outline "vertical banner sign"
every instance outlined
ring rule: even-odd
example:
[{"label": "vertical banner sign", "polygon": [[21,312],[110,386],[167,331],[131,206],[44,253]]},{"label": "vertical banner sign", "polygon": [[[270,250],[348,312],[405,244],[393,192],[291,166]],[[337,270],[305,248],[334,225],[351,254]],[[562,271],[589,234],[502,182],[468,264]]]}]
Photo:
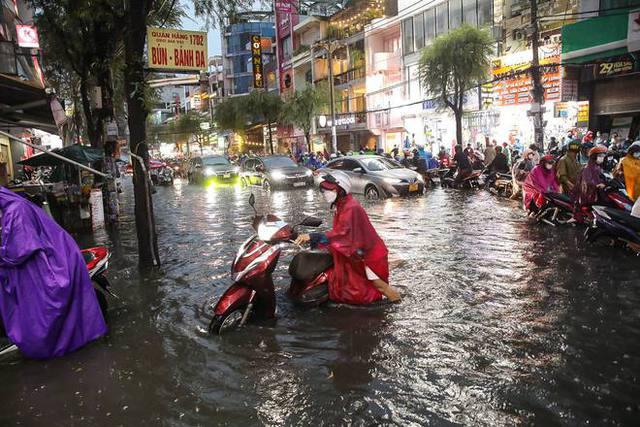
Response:
[{"label": "vertical banner sign", "polygon": [[252,60],[253,72],[254,88],[264,88],[263,73],[262,53],[261,42],[261,35],[251,35],[251,44]]},{"label": "vertical banner sign", "polygon": [[147,32],[147,45],[148,67],[152,69],[156,69],[176,71],[195,71],[206,70],[208,65],[207,32],[186,31],[171,29],[148,27]]},{"label": "vertical banner sign", "polygon": [[276,3],[276,10],[283,13],[292,13],[291,0],[276,0],[275,5]]}]

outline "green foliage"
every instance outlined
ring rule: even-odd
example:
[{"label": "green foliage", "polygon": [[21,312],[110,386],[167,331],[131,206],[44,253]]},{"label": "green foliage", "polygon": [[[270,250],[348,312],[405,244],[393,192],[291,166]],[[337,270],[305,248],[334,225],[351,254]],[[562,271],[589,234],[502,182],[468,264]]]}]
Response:
[{"label": "green foliage", "polygon": [[303,130],[304,134],[307,139],[307,144],[310,145],[310,134],[313,120],[317,115],[321,114],[328,104],[327,90],[323,87],[315,87],[311,85],[307,85],[303,90],[297,91],[288,99],[283,108],[282,120],[286,123],[290,123]]},{"label": "green foliage", "polygon": [[276,122],[279,118],[282,112],[283,102],[281,98],[277,93],[258,90],[252,90],[246,98],[246,107],[249,119],[253,123],[265,123],[270,124]]},{"label": "green foliage", "polygon": [[233,131],[239,133],[244,133],[245,128],[247,125],[246,97],[228,97],[215,107],[214,120],[216,123],[218,129]]},{"label": "green foliage", "polygon": [[420,76],[421,82],[427,93],[438,97],[441,102],[447,106],[456,105],[457,98],[467,90],[483,82],[488,74],[494,42],[488,32],[470,26],[465,24],[446,35],[436,38],[431,45],[423,49],[420,64]]},{"label": "green foliage", "polygon": [[465,91],[470,89],[482,83],[487,77],[490,67],[494,41],[488,32],[465,24],[445,35],[436,38],[431,45],[423,49],[419,67],[420,80],[428,95],[436,97],[442,106],[449,107],[454,113],[456,120],[456,133],[458,143],[462,143],[462,128],[461,124]]}]

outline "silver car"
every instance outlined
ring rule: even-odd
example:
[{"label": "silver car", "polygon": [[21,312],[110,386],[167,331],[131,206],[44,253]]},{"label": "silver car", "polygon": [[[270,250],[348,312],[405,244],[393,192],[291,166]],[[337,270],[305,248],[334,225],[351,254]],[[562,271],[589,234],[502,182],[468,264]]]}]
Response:
[{"label": "silver car", "polygon": [[367,155],[358,155],[356,156],[340,157],[329,162],[325,167],[314,172],[316,185],[321,181],[323,176],[337,170],[344,172],[350,177],[352,185],[352,193],[362,194],[368,199],[379,199],[396,196],[422,195],[425,187],[423,177],[416,172],[406,168],[394,161],[384,157]]}]

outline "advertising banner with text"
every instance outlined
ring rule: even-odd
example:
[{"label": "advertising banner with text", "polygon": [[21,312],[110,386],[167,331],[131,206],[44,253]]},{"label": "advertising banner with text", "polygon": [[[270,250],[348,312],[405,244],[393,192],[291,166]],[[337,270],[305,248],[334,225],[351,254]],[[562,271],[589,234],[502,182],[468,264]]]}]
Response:
[{"label": "advertising banner with text", "polygon": [[206,70],[208,61],[207,32],[201,32],[149,27],[147,30],[147,45],[148,67],[154,69],[178,71],[195,71]]}]

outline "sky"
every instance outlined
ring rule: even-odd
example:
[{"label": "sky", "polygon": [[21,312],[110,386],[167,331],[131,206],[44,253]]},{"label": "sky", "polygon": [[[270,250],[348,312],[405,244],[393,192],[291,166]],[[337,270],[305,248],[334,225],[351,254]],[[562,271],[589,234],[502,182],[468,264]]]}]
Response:
[{"label": "sky", "polygon": [[221,54],[221,36],[218,28],[212,29],[206,27],[204,20],[196,17],[190,0],[180,0],[181,4],[185,7],[187,17],[182,20],[182,29],[196,31],[208,31],[208,53],[209,57]]}]

